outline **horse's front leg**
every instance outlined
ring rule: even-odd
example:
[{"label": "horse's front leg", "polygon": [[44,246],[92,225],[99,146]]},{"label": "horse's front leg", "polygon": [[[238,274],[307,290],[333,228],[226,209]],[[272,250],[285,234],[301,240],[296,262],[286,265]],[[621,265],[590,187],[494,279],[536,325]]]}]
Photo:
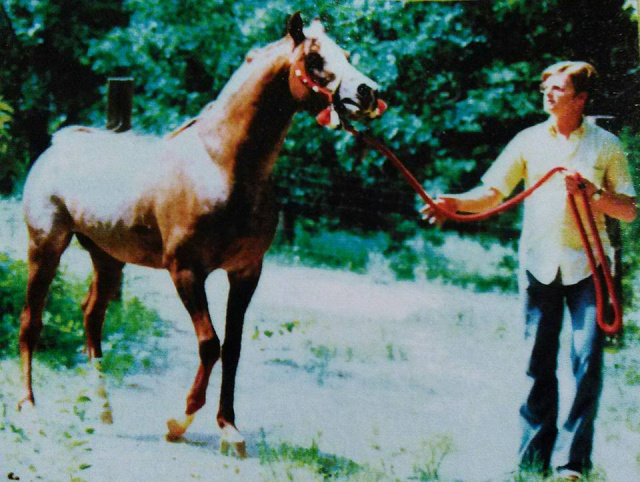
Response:
[{"label": "horse's front leg", "polygon": [[232,447],[237,456],[242,458],[246,457],[246,445],[244,439],[235,426],[234,397],[235,381],[240,354],[243,327],[245,313],[259,281],[262,268],[261,264],[249,274],[228,273],[230,286],[228,302],[224,343],[222,349],[222,380],[219,411],[217,417],[218,424],[222,430],[221,449],[223,453],[227,453]]},{"label": "horse's front leg", "polygon": [[188,395],[185,414],[185,418],[181,421],[172,419],[167,422],[169,432],[167,436],[170,439],[181,437],[186,431],[193,420],[195,413],[205,404],[207,387],[212,369],[220,355],[220,342],[213,328],[209,313],[205,289],[206,271],[193,266],[182,266],[176,261],[169,264],[169,270],[179,295],[192,319],[198,342],[200,363],[193,385]]}]

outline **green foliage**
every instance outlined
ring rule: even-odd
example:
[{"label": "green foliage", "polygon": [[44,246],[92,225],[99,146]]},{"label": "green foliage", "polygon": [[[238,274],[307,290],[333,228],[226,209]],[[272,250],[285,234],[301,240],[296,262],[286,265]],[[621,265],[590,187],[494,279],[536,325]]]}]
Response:
[{"label": "green foliage", "polygon": [[[180,125],[185,115],[193,116],[207,103],[214,99],[235,69],[241,62],[250,45],[250,39],[244,37],[240,24],[234,15],[234,2],[212,0],[204,2],[189,1],[185,2],[168,1],[152,3],[140,0],[125,1],[125,8],[131,12],[130,23],[113,29],[104,36],[91,39],[87,54],[91,60],[94,71],[104,75],[129,75],[135,78],[134,115],[136,128],[147,131],[165,132]],[[94,112],[93,122],[101,122],[102,112]]]},{"label": "green foliage", "polygon": [[[147,309],[136,297],[112,302],[107,314],[104,330],[104,358],[102,364],[104,371],[118,375],[159,366],[164,358],[162,351],[158,346],[157,339],[163,335],[165,330],[163,322],[157,314]],[[89,284],[79,282],[64,274],[55,278],[52,284],[43,317],[44,326],[37,349],[37,357],[54,367],[71,367],[85,357],[80,353],[85,342],[81,304]],[[0,253],[0,357],[11,357],[17,355],[19,324],[19,317],[23,306],[27,275],[27,268],[25,262],[13,260]]]},{"label": "green foliage", "polygon": [[304,369],[309,373],[315,373],[318,385],[322,386],[324,385],[324,381],[329,372],[328,371],[329,364],[331,360],[336,358],[337,354],[337,349],[322,345],[314,346],[309,343],[309,349],[313,357],[309,362],[304,365]]},{"label": "green foliage", "polygon": [[[624,276],[622,280],[623,300],[626,305],[637,307],[638,300],[634,298],[634,294],[639,292],[640,284],[640,225],[637,220],[635,222],[627,224],[622,222],[623,270]],[[621,138],[626,150],[633,179],[635,183],[636,192],[640,194],[640,129],[625,128],[621,134]]]},{"label": "green foliage", "polygon": [[98,87],[104,84],[104,78],[93,71],[87,50],[90,39],[101,36],[113,27],[127,21],[127,14],[122,9],[122,0],[103,0],[99,2],[84,2],[77,0],[38,1],[24,0],[7,0],[0,5],[0,36],[3,40],[2,67],[0,71],[0,94],[15,110],[10,130],[11,142],[10,147],[4,155],[0,155],[0,164],[4,168],[0,176],[0,192],[6,194],[13,190],[12,183],[17,181],[16,177],[24,175],[29,165],[48,145],[51,132],[65,124],[75,124],[87,121],[90,109],[104,111],[99,95]]},{"label": "green foliage", "polygon": [[[353,52],[352,63],[378,81],[391,108],[384,117],[371,124],[373,131],[386,139],[422,178],[443,177],[443,185],[456,187],[475,182],[478,173],[520,126],[536,118],[539,104],[535,86],[542,67],[559,58],[581,58],[594,61],[604,73],[605,99],[599,104],[617,112],[630,104],[637,52],[635,27],[621,0],[607,0],[602,8],[595,8],[585,0],[570,5],[556,0],[546,0],[524,8],[523,2],[503,0],[489,4],[457,2],[317,2],[302,0],[295,5],[308,20],[317,14],[336,41]],[[19,89],[24,97],[20,111],[43,111],[42,99],[52,103],[54,110],[46,120],[52,129],[67,122],[103,123],[103,102],[98,99],[97,81],[108,75],[132,75],[136,78],[135,125],[142,130],[166,131],[213,100],[251,47],[264,45],[281,37],[291,4],[283,0],[269,0],[265,2],[220,0],[147,2],[140,0],[111,1],[95,3],[12,0],[7,3],[7,33],[11,41],[9,70],[0,77],[15,97]],[[356,174],[369,189],[382,182],[376,172],[384,162],[381,157],[353,144],[346,135],[316,128],[308,117],[293,129],[284,157],[284,170],[294,168],[293,162],[312,159],[333,171],[335,162]],[[19,72],[18,66],[24,66],[24,53],[28,54],[27,72]],[[68,84],[79,86],[82,92],[69,93]],[[436,160],[445,161],[446,169],[436,166]]]},{"label": "green foliage", "polygon": [[296,446],[286,443],[282,443],[277,447],[272,447],[267,443],[264,431],[261,431],[261,439],[258,444],[260,464],[262,465],[271,466],[277,463],[286,463],[296,467],[304,467],[310,469],[324,479],[335,479],[346,478],[357,474],[362,468],[360,465],[349,459],[330,454],[323,453],[319,450],[316,440],[312,441],[311,447],[302,447]]},{"label": "green foliage", "polygon": [[[514,292],[517,288],[517,266],[515,253],[505,247],[505,253],[500,255],[490,254],[490,248],[500,244],[498,239],[488,235],[474,236],[473,241],[467,237],[461,238],[475,245],[474,253],[466,253],[464,245],[452,256],[443,254],[442,247],[448,238],[457,238],[456,234],[450,235],[438,230],[418,230],[417,222],[408,221],[397,224],[398,229],[389,233],[380,232],[360,233],[311,228],[303,224],[296,226],[295,246],[288,246],[283,239],[278,239],[269,255],[282,262],[299,263],[309,266],[351,270],[357,273],[367,273],[385,281],[425,279],[434,280],[483,292],[495,290]],[[468,263],[469,259],[477,251],[481,253],[484,262],[477,268]],[[390,279],[381,271],[388,271]]]},{"label": "green foliage", "polygon": [[453,438],[449,435],[438,435],[426,441],[421,441],[420,452],[420,456],[418,461],[414,463],[413,471],[414,475],[410,480],[428,481],[439,480],[439,474],[440,468],[444,460],[454,449]]},{"label": "green foliage", "polygon": [[0,193],[4,184],[6,190],[11,190],[13,184],[24,172],[21,171],[20,166],[13,163],[5,162],[10,151],[11,143],[10,127],[13,116],[14,110],[8,103],[4,102],[2,96],[0,96]]},{"label": "green foliage", "polygon": [[360,273],[366,272],[370,253],[384,251],[389,243],[388,237],[383,233],[359,234],[342,231],[336,231],[321,229],[308,229],[310,226],[298,225],[296,231],[296,245],[292,248],[281,242],[274,247],[273,254],[280,259],[303,263],[311,266],[345,269]]},{"label": "green foliage", "polygon": [[24,296],[27,278],[27,269],[25,263],[18,261],[13,261],[0,252],[0,314],[1,318],[0,323],[0,355],[4,356],[11,355],[18,355],[18,349],[17,338],[19,323],[19,314],[24,302]]},{"label": "green foliage", "polygon": [[162,366],[164,361],[164,351],[159,345],[160,339],[166,335],[165,321],[154,311],[147,309],[137,297],[127,297],[120,301],[113,302],[110,307],[105,322],[105,326],[102,367],[106,373],[111,373],[121,377],[129,373],[141,370],[145,371]]},{"label": "green foliage", "polygon": [[6,128],[7,130],[6,124],[11,121],[11,114],[14,112],[10,105],[2,101],[2,99],[0,96],[0,148],[6,149],[6,143],[8,139]]},{"label": "green foliage", "polygon": [[[263,330],[262,333],[266,338],[270,338],[277,333],[280,336],[282,336],[293,333],[294,329],[300,326],[300,320],[295,320],[288,322],[280,323],[276,330]],[[260,329],[256,326],[253,334],[251,339],[256,340],[260,339],[261,335]]]}]

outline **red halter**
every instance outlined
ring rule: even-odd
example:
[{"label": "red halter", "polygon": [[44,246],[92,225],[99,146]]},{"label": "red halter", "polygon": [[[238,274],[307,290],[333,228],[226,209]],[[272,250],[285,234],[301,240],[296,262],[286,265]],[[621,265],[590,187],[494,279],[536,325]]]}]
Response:
[{"label": "red halter", "polygon": [[[328,126],[334,128],[339,127],[342,123],[333,103],[334,93],[330,90],[320,85],[316,82],[308,75],[304,66],[304,62],[301,58],[293,67],[295,77],[306,87],[310,89],[315,93],[319,93],[325,96],[329,105],[319,113],[316,117],[317,122],[322,126]],[[377,99],[377,110],[379,116],[387,109],[387,105],[382,99]]]}]

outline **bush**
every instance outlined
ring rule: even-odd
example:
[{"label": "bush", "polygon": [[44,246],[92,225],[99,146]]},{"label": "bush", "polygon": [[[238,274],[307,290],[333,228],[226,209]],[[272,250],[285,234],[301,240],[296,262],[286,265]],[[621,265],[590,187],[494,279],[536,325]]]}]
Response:
[{"label": "bush", "polygon": [[[154,312],[146,308],[138,298],[131,297],[112,302],[108,310],[103,333],[105,353],[103,368],[105,372],[121,375],[134,370],[148,369],[159,364],[164,358],[156,340],[165,333],[164,321]],[[85,342],[81,304],[88,287],[88,282],[80,282],[61,272],[53,281],[43,316],[44,326],[37,349],[37,356],[52,367],[71,367],[85,359],[81,352]],[[24,262],[11,259],[6,255],[0,253],[0,358],[18,356],[19,318],[24,302],[28,268]]]},{"label": "bush", "polygon": [[[623,296],[624,304],[629,307],[635,306],[637,302],[634,298],[640,278],[640,226],[637,220],[631,224],[622,223],[623,269]],[[640,194],[640,131],[635,131],[631,129],[624,129],[620,136],[628,156],[630,171],[635,184],[636,192]]]},{"label": "bush", "polygon": [[388,236],[383,233],[366,234],[362,233],[355,233],[339,230],[331,230],[327,228],[317,229],[311,226],[303,220],[296,225],[295,246],[287,246],[283,241],[278,238],[270,254],[277,256],[279,261],[301,263],[309,266],[344,269],[360,273],[366,272],[370,253],[377,252],[384,252],[389,244]]},{"label": "bush", "polygon": [[495,290],[513,292],[517,290],[517,264],[515,250],[510,244],[506,246],[497,239],[487,235],[463,236],[456,233],[432,229],[417,229],[414,222],[398,222],[398,229],[389,234],[385,232],[357,233],[329,229],[315,229],[300,218],[296,225],[295,242],[293,246],[286,245],[282,239],[278,239],[269,254],[284,263],[299,263],[309,266],[344,269],[359,273],[367,273],[381,279],[387,279],[386,273],[398,280],[414,280],[418,279],[439,280],[445,283],[484,292]]}]

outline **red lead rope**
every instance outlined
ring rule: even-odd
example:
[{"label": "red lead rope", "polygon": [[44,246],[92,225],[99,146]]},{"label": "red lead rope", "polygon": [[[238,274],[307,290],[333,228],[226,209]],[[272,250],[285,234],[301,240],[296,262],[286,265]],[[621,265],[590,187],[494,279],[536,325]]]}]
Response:
[{"label": "red lead rope", "polygon": [[[613,324],[606,323],[604,319],[604,308],[603,289],[592,247],[582,220],[579,213],[574,195],[568,193],[568,199],[574,219],[578,227],[582,243],[587,255],[595,286],[597,310],[597,321],[598,325],[604,333],[611,335],[618,333],[622,327],[622,310],[615,290],[612,276],[597,228],[589,200],[584,189],[581,195],[590,231],[594,241],[614,313]],[[566,168],[560,167],[553,168],[548,172],[536,183],[514,197],[494,208],[483,212],[471,214],[460,214],[446,210],[434,202],[411,173],[387,146],[367,135],[356,131],[352,126],[345,122],[343,126],[345,130],[358,137],[377,150],[392,162],[422,199],[434,210],[452,220],[460,222],[466,222],[483,220],[507,210],[524,200],[555,174],[566,171]]]}]

